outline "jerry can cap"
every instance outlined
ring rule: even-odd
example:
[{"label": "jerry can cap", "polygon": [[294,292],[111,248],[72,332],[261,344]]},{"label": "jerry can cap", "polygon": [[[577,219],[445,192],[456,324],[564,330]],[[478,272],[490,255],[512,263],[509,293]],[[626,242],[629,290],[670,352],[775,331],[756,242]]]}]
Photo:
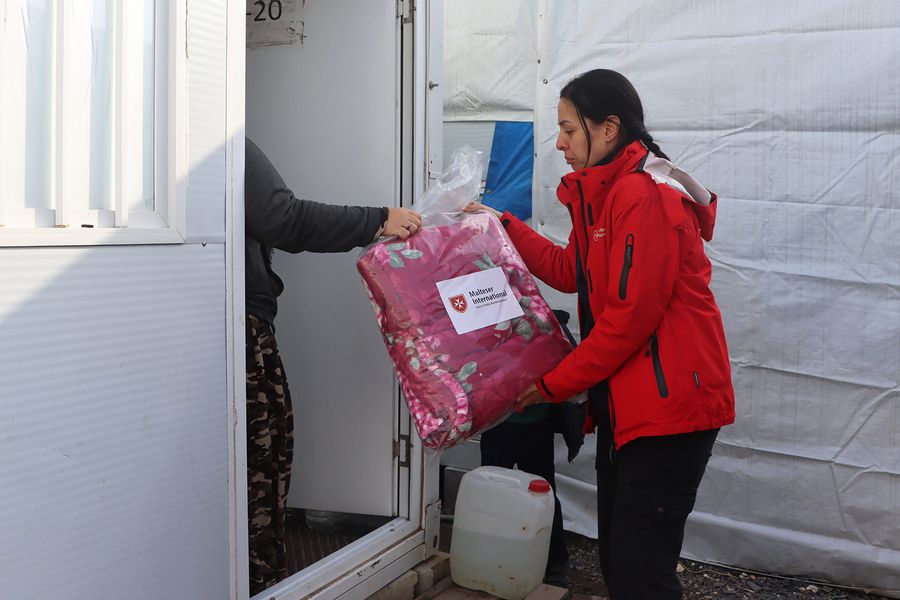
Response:
[{"label": "jerry can cap", "polygon": [[539,493],[545,493],[550,491],[551,487],[549,483],[545,480],[541,479],[534,479],[529,482],[528,489],[529,491]]}]

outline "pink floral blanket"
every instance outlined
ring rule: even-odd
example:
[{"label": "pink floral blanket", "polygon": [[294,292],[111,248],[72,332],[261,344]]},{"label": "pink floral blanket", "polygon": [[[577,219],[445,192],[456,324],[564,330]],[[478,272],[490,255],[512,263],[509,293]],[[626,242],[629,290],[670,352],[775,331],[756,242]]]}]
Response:
[{"label": "pink floral blanket", "polygon": [[[426,447],[444,450],[492,426],[511,414],[516,397],[533,381],[553,367],[572,349],[552,312],[499,221],[485,212],[464,215],[458,223],[426,227],[405,241],[394,239],[374,244],[363,253],[357,264],[417,431]],[[435,283],[496,266],[502,269],[525,315],[460,335],[456,333]]]}]

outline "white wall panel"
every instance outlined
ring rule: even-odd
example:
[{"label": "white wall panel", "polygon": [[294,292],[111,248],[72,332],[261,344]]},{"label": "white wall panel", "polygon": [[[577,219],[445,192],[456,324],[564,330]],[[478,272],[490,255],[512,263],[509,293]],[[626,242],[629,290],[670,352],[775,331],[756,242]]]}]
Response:
[{"label": "white wall panel", "polygon": [[225,372],[224,258],[222,245],[194,246],[0,249],[0,481],[0,576],[4,598],[227,598],[227,483]]},{"label": "white wall panel", "polygon": [[230,596],[229,497],[229,431],[226,330],[225,205],[228,176],[225,160],[226,51],[226,5],[210,0],[187,0],[188,47],[176,49],[188,55],[187,100],[186,231],[189,242],[218,241],[206,244],[30,248],[0,248],[0,532],[0,595],[4,598],[183,598],[219,600]]},{"label": "white wall panel", "polygon": [[225,127],[226,59],[227,53],[225,32],[228,3],[211,0],[189,0],[188,5],[188,41],[190,45],[188,75],[188,155],[190,163],[187,185],[188,201],[185,213],[187,238],[193,241],[210,240],[222,241],[225,226],[223,198],[225,194]]}]

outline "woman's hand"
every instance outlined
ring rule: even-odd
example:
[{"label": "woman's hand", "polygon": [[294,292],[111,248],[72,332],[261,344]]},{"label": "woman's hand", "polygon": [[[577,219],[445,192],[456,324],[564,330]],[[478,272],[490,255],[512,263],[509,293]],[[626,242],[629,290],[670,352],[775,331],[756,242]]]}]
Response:
[{"label": "woman's hand", "polygon": [[533,383],[516,399],[515,411],[521,413],[528,406],[546,401],[542,394],[538,390],[535,384]]},{"label": "woman's hand", "polygon": [[422,224],[422,219],[420,214],[407,208],[389,208],[387,220],[381,233],[381,236],[395,236],[405,240],[420,229]]},{"label": "woman's hand", "polygon": [[474,201],[467,205],[463,208],[464,212],[470,212],[486,211],[492,214],[499,219],[502,215],[502,213],[491,207],[484,205],[480,202]]}]

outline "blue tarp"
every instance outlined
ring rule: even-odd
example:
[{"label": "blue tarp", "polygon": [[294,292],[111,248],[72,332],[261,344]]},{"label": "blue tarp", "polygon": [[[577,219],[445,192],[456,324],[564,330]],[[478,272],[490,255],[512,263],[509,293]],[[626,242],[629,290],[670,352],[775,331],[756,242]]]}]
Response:
[{"label": "blue tarp", "polygon": [[532,180],[534,159],[533,122],[497,122],[495,127],[483,201],[487,205],[501,211],[508,211],[523,220],[532,217]]}]

